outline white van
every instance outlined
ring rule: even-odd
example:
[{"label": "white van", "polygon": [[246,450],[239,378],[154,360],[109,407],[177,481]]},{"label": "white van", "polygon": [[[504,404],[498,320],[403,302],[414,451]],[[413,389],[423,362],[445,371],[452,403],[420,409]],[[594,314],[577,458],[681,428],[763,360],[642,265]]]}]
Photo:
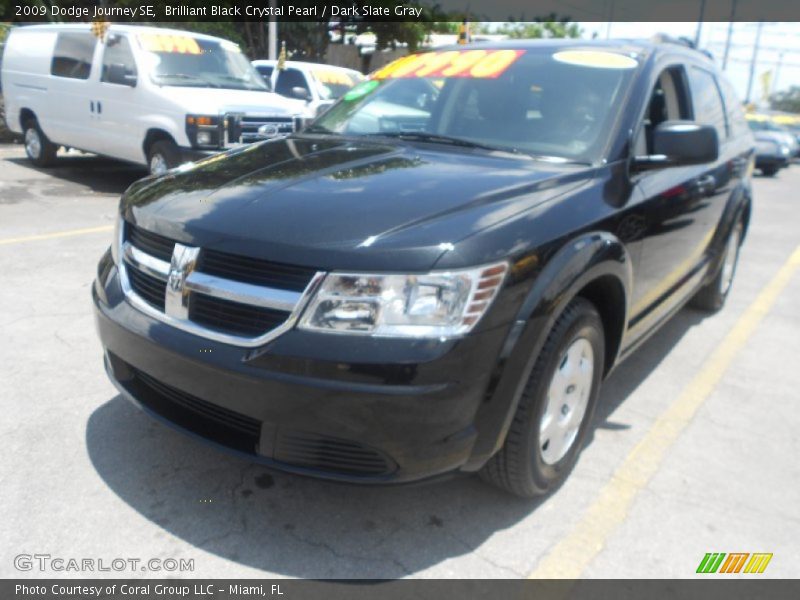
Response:
[{"label": "white van", "polygon": [[36,166],[52,165],[60,145],[149,166],[150,173],[158,174],[181,163],[243,143],[292,132],[312,112],[308,104],[272,93],[236,44],[220,38],[170,29],[111,24],[101,41],[88,24],[31,25],[13,28],[7,40],[2,68],[2,79],[7,125],[12,131],[23,134],[26,153]]}]

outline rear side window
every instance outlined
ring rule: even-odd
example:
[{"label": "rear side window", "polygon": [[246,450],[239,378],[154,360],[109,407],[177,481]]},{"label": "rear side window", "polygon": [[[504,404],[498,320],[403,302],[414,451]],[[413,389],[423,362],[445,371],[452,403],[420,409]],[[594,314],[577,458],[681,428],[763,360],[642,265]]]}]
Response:
[{"label": "rear side window", "polygon": [[94,51],[97,39],[90,33],[74,32],[58,33],[51,65],[51,74],[55,76],[85,80],[89,78]]},{"label": "rear side window", "polygon": [[723,77],[719,77],[719,82],[728,116],[729,136],[733,138],[747,134],[749,130],[743,107],[731,83]]},{"label": "rear side window", "polygon": [[690,83],[694,107],[695,119],[700,123],[715,126],[720,140],[724,140],[728,136],[725,111],[718,85],[714,76],[711,72],[693,66],[690,70]]},{"label": "rear side window", "polygon": [[135,78],[137,74],[135,62],[128,39],[123,36],[115,35],[110,37],[106,43],[106,47],[104,51],[102,66],[101,81],[105,82],[108,81],[108,73],[112,65],[120,65],[124,70],[125,75]]}]

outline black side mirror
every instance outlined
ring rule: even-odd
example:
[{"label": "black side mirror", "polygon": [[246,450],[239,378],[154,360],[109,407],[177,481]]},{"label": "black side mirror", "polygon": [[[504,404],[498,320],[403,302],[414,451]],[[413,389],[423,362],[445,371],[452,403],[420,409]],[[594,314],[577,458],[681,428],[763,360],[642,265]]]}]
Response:
[{"label": "black side mirror", "polygon": [[298,99],[307,101],[311,99],[310,91],[303,87],[297,86],[296,87],[292,87],[290,93],[292,97]]},{"label": "black side mirror", "polygon": [[126,85],[131,87],[135,87],[137,83],[137,79],[136,75],[131,75],[127,73],[125,65],[120,63],[114,63],[108,66],[105,81],[113,84]]},{"label": "black side mirror", "polygon": [[653,132],[653,155],[633,157],[633,167],[637,170],[642,170],[674,166],[681,166],[703,164],[714,162],[719,157],[719,143],[716,128],[708,125],[703,125],[690,121],[666,121],[659,124]]}]

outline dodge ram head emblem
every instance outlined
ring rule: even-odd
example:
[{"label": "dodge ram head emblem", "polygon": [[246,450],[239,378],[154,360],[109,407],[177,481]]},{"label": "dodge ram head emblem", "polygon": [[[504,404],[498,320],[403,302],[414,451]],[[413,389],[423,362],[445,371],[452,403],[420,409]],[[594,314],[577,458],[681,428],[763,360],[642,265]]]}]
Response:
[{"label": "dodge ram head emblem", "polygon": [[165,305],[165,313],[172,317],[183,320],[188,319],[188,291],[185,286],[186,278],[195,268],[200,248],[185,246],[176,242],[172,255],[166,288]]}]

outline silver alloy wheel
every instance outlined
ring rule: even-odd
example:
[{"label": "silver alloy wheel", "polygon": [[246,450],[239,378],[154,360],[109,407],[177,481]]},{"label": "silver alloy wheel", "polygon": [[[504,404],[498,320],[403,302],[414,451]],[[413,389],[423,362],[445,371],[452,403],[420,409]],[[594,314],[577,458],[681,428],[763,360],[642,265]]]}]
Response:
[{"label": "silver alloy wheel", "polygon": [[581,426],[587,407],[592,388],[595,363],[592,345],[586,338],[577,338],[565,351],[558,366],[553,375],[547,393],[547,403],[539,424],[539,450],[544,464],[554,465],[565,456],[573,445]]},{"label": "silver alloy wheel", "polygon": [[25,132],[25,146],[26,152],[31,159],[36,160],[40,158],[42,150],[42,143],[38,132],[35,127],[29,127]]},{"label": "silver alloy wheel", "polygon": [[720,283],[720,293],[724,296],[730,289],[734,277],[738,256],[738,252],[741,240],[742,230],[742,222],[738,221],[730,235],[726,248]]},{"label": "silver alloy wheel", "polygon": [[151,156],[149,167],[151,175],[155,175],[159,176],[165,174],[169,169],[166,159],[160,153],[156,153]]}]

